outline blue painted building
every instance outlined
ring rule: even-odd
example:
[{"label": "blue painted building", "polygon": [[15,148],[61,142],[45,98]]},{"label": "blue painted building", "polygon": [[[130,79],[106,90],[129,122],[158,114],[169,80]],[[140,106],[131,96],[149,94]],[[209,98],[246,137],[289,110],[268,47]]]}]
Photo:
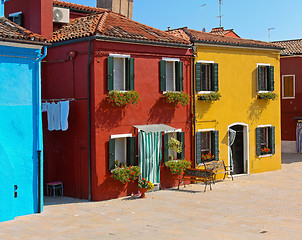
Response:
[{"label": "blue painted building", "polygon": [[43,199],[43,179],[42,141],[41,98],[41,60],[46,56],[46,39],[23,28],[3,17],[0,17],[0,222],[3,221],[11,220],[18,216],[35,213],[42,211]]}]

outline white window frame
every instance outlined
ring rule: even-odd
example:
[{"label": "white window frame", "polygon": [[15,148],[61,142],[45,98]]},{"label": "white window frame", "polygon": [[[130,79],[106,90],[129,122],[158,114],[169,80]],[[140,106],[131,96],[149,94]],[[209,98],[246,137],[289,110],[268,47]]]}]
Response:
[{"label": "white window frame", "polygon": [[[214,61],[202,60],[198,60],[197,63],[206,64],[213,64],[216,62]],[[198,94],[209,94],[214,92],[216,91],[211,91],[213,90],[209,91],[200,91],[196,93]]]},{"label": "white window frame", "polygon": [[[273,126],[271,124],[267,124],[265,125],[258,125],[257,128],[269,128]],[[273,154],[269,153],[271,154],[263,154],[262,156],[262,154],[258,156],[259,158],[273,156]]]},{"label": "white window frame", "polygon": [[[282,99],[295,99],[295,76],[294,74],[289,74],[285,75],[282,75]],[[293,94],[294,96],[292,97],[284,97],[284,77],[293,77]]]},{"label": "white window frame", "polygon": [[[258,73],[258,69],[259,65],[261,67],[270,67],[271,65],[272,64],[264,63],[257,63],[257,90],[258,88],[258,80],[259,78]],[[257,91],[257,93],[267,93],[272,91],[266,90],[259,90],[261,91]],[[267,83],[268,85],[268,82]]]},{"label": "white window frame", "polygon": [[[126,63],[125,59],[127,58],[131,58],[131,55],[119,54],[110,54],[108,55],[114,58],[113,63],[113,70],[115,66],[115,59],[121,59],[125,60],[123,62],[124,67],[123,65],[124,72],[123,70],[123,80],[122,80],[125,87],[125,89],[126,89]],[[115,91],[123,92],[127,92],[128,90],[124,90],[115,89],[115,80],[116,82],[114,73],[113,71],[113,87]]]},{"label": "white window frame", "polygon": [[[180,62],[180,58],[166,58],[164,57],[161,59],[167,62],[171,62],[175,63],[173,65],[173,71],[174,83],[173,85],[175,90],[176,88],[176,73],[175,62]],[[168,92],[179,92],[180,94],[180,91],[179,91],[173,90],[175,91],[163,91],[164,94]],[[166,85],[167,83],[167,78],[166,80]]]},{"label": "white window frame", "polygon": [[[113,139],[124,139],[125,143],[124,141],[124,151],[125,159],[122,159],[125,161],[123,161],[126,166],[127,162],[127,137],[132,137],[132,134],[118,134],[116,135],[111,135],[110,138]],[[116,144],[115,146],[115,158],[116,156]],[[117,159],[114,160],[119,160],[119,162],[123,162],[121,160]]]}]

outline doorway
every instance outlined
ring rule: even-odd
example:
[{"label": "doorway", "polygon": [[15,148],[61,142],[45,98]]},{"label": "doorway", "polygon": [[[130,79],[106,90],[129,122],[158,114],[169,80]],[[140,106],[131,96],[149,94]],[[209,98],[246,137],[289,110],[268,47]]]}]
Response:
[{"label": "doorway", "polygon": [[242,123],[238,123],[236,124],[232,124],[228,129],[230,130],[228,131],[229,137],[229,165],[233,166],[233,171],[234,175],[246,174],[249,173],[249,169],[248,152],[248,125]]}]

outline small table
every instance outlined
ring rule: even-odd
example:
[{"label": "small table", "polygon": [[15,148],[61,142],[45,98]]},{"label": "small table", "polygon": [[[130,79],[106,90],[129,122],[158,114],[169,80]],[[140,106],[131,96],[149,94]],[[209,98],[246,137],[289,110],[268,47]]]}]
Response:
[{"label": "small table", "polygon": [[63,196],[63,183],[60,181],[56,181],[58,182],[53,182],[47,183],[47,196],[49,196],[49,192],[50,194],[52,190],[53,191],[53,195],[55,198],[56,194],[56,191],[59,191],[61,196]]}]

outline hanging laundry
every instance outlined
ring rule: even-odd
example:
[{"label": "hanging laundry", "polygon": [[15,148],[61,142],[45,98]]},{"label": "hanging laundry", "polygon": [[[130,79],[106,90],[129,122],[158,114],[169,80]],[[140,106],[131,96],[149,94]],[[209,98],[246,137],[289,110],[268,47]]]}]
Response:
[{"label": "hanging laundry", "polygon": [[61,128],[64,132],[65,131],[68,129],[68,124],[69,108],[69,101],[64,101],[60,102],[61,106]]},{"label": "hanging laundry", "polygon": [[48,106],[50,104],[46,103],[42,103],[41,110],[42,108],[42,112],[47,112]]},{"label": "hanging laundry", "polygon": [[54,103],[46,103],[47,105],[47,115],[48,125],[48,129],[49,131],[53,131],[54,129]]},{"label": "hanging laundry", "polygon": [[54,112],[53,118],[54,124],[53,122],[54,126],[53,124],[54,128],[54,130],[61,130],[61,105],[59,101],[58,103],[54,103],[53,109],[54,108],[53,112]]}]

